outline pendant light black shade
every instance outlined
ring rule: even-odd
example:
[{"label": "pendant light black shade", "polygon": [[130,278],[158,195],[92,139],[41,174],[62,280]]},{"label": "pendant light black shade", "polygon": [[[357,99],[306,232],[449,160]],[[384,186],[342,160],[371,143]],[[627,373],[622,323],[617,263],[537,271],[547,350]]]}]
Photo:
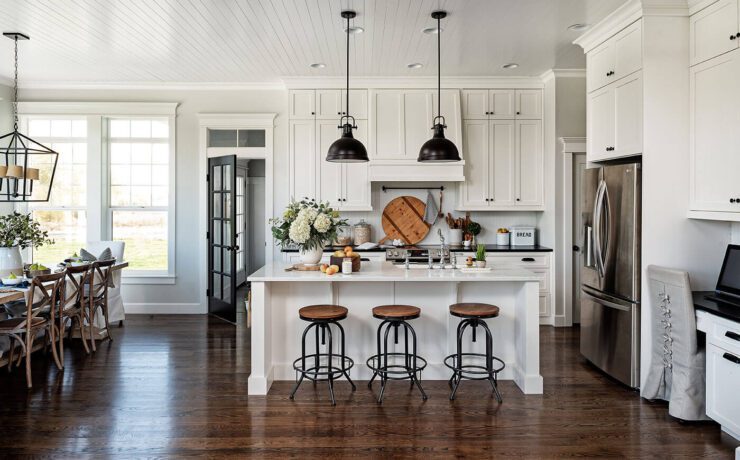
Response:
[{"label": "pendant light black shade", "polygon": [[445,138],[444,133],[446,126],[444,118],[441,115],[441,33],[440,20],[448,14],[444,11],[434,11],[431,15],[437,22],[438,56],[438,115],[433,121],[433,127],[434,133],[433,138],[424,143],[420,151],[417,161],[426,163],[439,162],[454,162],[461,161],[458,149],[453,142]]},{"label": "pendant light black shade", "polygon": [[345,115],[340,118],[340,127],[342,130],[342,136],[331,145],[327,154],[326,161],[330,162],[345,163],[351,163],[368,162],[369,160],[366,148],[361,142],[353,137],[352,130],[357,128],[354,118],[349,115],[349,49],[350,27],[350,19],[356,17],[356,12],[347,10],[342,12],[341,16],[347,20],[346,35],[347,33],[347,47],[346,52],[347,62],[346,110]]}]

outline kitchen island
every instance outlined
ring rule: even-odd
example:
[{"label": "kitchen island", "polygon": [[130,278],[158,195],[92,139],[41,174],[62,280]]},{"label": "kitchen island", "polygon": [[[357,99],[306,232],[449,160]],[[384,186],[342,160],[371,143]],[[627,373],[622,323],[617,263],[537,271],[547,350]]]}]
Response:
[{"label": "kitchen island", "polygon": [[[380,321],[372,317],[371,307],[386,304],[408,304],[422,308],[421,317],[412,321],[419,343],[419,352],[429,363],[421,378],[425,380],[448,380],[451,372],[443,363],[444,357],[455,351],[455,332],[459,319],[449,314],[448,305],[459,302],[481,302],[495,304],[502,309],[499,317],[487,321],[494,338],[494,354],[505,362],[506,368],[498,375],[501,380],[514,380],[524,394],[542,394],[543,382],[539,367],[539,332],[538,275],[524,268],[499,266],[488,272],[468,273],[451,269],[406,268],[386,262],[363,262],[361,271],[348,275],[338,274],[330,276],[320,272],[285,271],[286,265],[276,261],[259,269],[248,277],[252,288],[251,331],[251,372],[248,383],[248,394],[265,396],[274,380],[294,380],[293,362],[300,354],[300,341],[303,330],[308,324],[298,318],[298,309],[304,306],[325,303],[342,305],[349,309],[349,316],[341,322],[345,330],[347,355],[356,362],[350,376],[357,380],[367,380],[372,376],[364,361],[376,351],[375,334]],[[465,351],[483,352],[484,340],[473,343],[467,335],[464,341]]]}]

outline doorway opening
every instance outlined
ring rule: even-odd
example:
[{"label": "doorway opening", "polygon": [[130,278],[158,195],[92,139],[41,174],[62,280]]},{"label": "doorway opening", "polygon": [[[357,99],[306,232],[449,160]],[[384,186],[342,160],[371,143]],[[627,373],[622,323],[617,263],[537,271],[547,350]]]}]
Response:
[{"label": "doorway opening", "polygon": [[583,174],[586,169],[587,163],[585,153],[573,154],[572,171],[572,239],[573,243],[572,262],[573,271],[572,282],[572,323],[580,325],[581,287],[581,262],[583,255],[584,228],[583,221],[583,201],[581,197]]}]

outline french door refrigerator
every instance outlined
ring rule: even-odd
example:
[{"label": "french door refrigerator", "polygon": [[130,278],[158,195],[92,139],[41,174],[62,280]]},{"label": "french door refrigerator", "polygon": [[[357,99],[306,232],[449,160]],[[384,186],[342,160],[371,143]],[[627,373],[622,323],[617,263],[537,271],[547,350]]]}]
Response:
[{"label": "french door refrigerator", "polygon": [[641,165],[637,163],[604,166],[585,170],[581,189],[582,213],[583,258],[581,264],[581,297],[580,352],[586,359],[617,380],[636,389],[639,385],[640,334],[641,218]]}]

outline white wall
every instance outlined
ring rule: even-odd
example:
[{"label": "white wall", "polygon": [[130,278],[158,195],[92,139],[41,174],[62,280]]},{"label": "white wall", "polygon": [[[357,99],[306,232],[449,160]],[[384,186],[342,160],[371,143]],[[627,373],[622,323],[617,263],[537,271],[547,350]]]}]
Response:
[{"label": "white wall", "polygon": [[200,277],[198,246],[199,239],[198,230],[199,219],[204,218],[198,215],[198,182],[199,140],[198,113],[215,113],[273,112],[281,114],[276,118],[274,137],[275,159],[274,164],[276,181],[274,187],[276,209],[281,209],[288,200],[287,163],[287,117],[283,115],[288,105],[286,91],[274,90],[221,90],[199,91],[127,90],[22,90],[23,101],[33,101],[180,102],[177,112],[176,208],[176,285],[124,285],[122,294],[129,312],[198,312]]},{"label": "white wall", "polygon": [[740,244],[740,222],[737,222],[732,224],[732,231],[731,242],[734,244]]}]

